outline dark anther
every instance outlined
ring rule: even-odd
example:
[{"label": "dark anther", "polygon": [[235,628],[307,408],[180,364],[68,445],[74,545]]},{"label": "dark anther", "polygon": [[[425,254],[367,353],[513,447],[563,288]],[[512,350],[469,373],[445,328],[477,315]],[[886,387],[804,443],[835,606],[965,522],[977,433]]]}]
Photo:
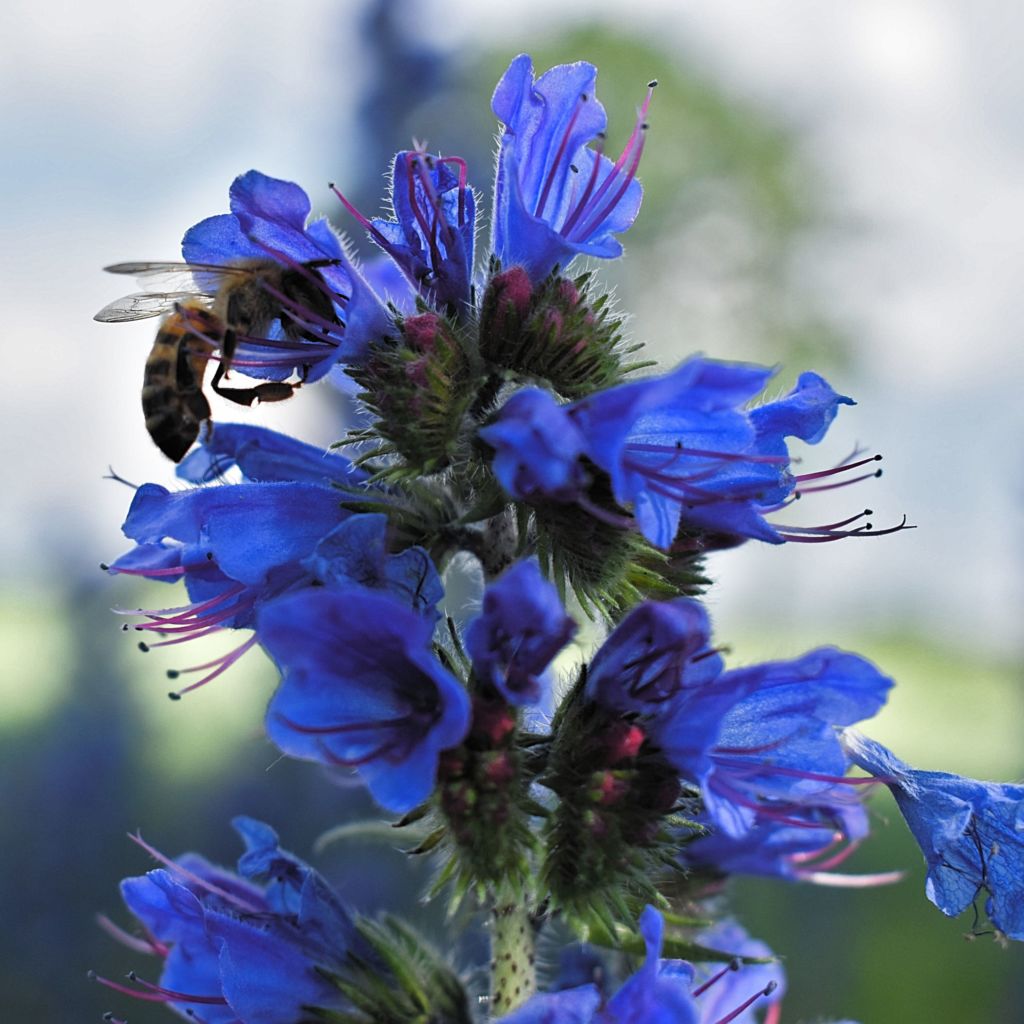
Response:
[{"label": "dark anther", "polygon": [[146,653],[150,652],[150,647],[145,642],[141,641],[138,644],[138,648],[141,652]]},{"label": "dark anther", "polygon": [[179,701],[182,699],[180,694],[172,691],[168,693],[168,698],[173,701]]},{"label": "dark anther", "polygon": [[109,571],[110,567],[107,563],[100,562],[99,566],[102,571]]},{"label": "dark anther", "polygon": [[653,88],[657,87],[659,83],[657,79],[653,79],[648,82],[648,88]]},{"label": "dark anther", "polygon": [[172,669],[168,669],[166,673],[168,679],[174,679],[178,678],[180,674],[179,670]]}]

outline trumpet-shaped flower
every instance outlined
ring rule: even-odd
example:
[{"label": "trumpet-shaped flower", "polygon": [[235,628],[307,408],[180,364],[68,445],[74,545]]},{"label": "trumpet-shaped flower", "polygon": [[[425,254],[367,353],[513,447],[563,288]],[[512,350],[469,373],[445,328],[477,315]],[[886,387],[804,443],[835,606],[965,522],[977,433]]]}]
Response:
[{"label": "trumpet-shaped flower", "polygon": [[393,163],[390,194],[396,219],[366,218],[335,188],[336,193],[348,211],[356,217],[371,237],[402,271],[414,288],[437,308],[460,314],[470,301],[475,227],[475,196],[468,186],[465,160],[455,157],[434,157],[424,151],[399,151]]},{"label": "trumpet-shaped flower", "polygon": [[[618,160],[613,162],[602,153],[606,111],[594,95],[597,68],[586,62],[555,66],[535,80],[530,56],[523,54],[514,59],[495,89],[491,108],[505,126],[500,141],[494,203],[493,250],[505,266],[522,265],[534,281],[542,280],[557,264],[564,267],[578,254],[609,258],[620,256],[623,248],[614,236],[630,228],[639,211],[643,190],[635,177],[643,148],[650,91],[640,110],[634,130]],[[597,138],[600,148],[591,150],[586,144]]]},{"label": "trumpet-shaped flower", "polygon": [[[637,528],[655,547],[670,549],[681,528],[773,542],[801,538],[775,529],[764,516],[780,507],[796,489],[800,478],[792,475],[785,438],[793,436],[812,443],[822,439],[840,404],[852,404],[852,400],[836,393],[816,374],[806,373],[786,397],[749,412],[743,407],[761,391],[772,372],[769,368],[717,362],[695,356],[666,376],[620,385],[560,407],[549,394],[532,388],[516,393],[479,434],[494,450],[494,472],[508,493],[519,500],[576,501],[600,515],[586,499],[587,477],[581,458],[585,457],[608,474],[616,502],[631,507]],[[831,527],[808,532],[839,536]]]},{"label": "trumpet-shaped flower", "polygon": [[254,260],[274,260],[294,275],[295,288],[305,299],[295,297],[268,283],[265,287],[269,304],[280,307],[279,329],[267,338],[240,337],[233,364],[250,376],[281,380],[297,370],[307,380],[319,379],[337,362],[359,362],[370,344],[394,332],[386,309],[348,258],[326,219],[309,220],[311,205],[307,194],[298,185],[251,170],[235,179],[229,191],[231,213],[210,217],[193,226],[183,235],[182,254],[192,264],[230,266]]},{"label": "trumpet-shaped flower", "polygon": [[513,566],[484,592],[482,614],[472,621],[466,631],[465,644],[478,676],[492,684],[510,704],[539,704],[543,698],[543,673],[553,658],[576,632],[576,625],[566,613],[554,586],[543,578],[535,561],[524,561]]},{"label": "trumpet-shaped flower", "polygon": [[[164,960],[160,983],[145,981],[132,971],[129,985],[98,978],[106,986],[145,1001],[163,1002],[187,1019],[200,1019],[209,1024],[274,1024],[303,1017],[312,1008],[341,1010],[345,1001],[321,972],[341,969],[350,950],[360,943],[349,912],[328,884],[303,862],[279,848],[276,834],[267,826],[244,817],[233,822],[249,848],[239,862],[240,876],[214,866],[196,853],[169,860],[152,850],[167,866],[121,882],[123,900],[143,926],[146,938],[141,945]],[[141,944],[111,925],[110,931],[137,949]]]},{"label": "trumpet-shaped flower", "polygon": [[341,589],[316,588],[289,594],[262,608],[258,617],[259,639],[282,671],[282,682],[267,710],[267,733],[286,754],[327,764],[356,767],[375,799],[386,809],[403,814],[422,803],[433,791],[440,752],[459,745],[470,724],[470,703],[465,689],[438,661],[429,647],[434,620],[419,615],[389,595],[356,587]]}]

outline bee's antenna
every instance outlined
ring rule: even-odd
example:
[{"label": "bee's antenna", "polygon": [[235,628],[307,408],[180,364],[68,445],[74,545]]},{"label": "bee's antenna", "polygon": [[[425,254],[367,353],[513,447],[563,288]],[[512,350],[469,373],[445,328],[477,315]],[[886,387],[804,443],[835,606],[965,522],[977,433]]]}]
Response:
[{"label": "bee's antenna", "polygon": [[108,474],[104,475],[101,479],[109,479],[127,486],[133,490],[137,490],[138,486],[128,481],[115,472],[112,466],[108,466]]}]

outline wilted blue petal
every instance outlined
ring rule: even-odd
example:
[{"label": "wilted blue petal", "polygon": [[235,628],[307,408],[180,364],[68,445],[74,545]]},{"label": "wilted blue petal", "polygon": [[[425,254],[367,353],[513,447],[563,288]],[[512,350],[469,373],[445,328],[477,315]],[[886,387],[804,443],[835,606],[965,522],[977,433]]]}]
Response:
[{"label": "wilted blue petal", "polygon": [[849,728],[843,732],[843,744],[854,762],[889,786],[910,829],[923,852],[928,865],[926,895],[946,916],[956,916],[972,904],[983,891],[988,894],[985,910],[995,927],[1011,939],[1024,940],[1024,786],[980,781],[948,773],[915,770],[881,745]]}]

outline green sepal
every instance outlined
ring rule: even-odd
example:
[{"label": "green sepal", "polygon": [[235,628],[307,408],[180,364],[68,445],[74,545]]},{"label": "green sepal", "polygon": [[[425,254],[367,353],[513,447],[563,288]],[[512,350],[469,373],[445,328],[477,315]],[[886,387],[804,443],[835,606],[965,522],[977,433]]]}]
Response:
[{"label": "green sepal", "polygon": [[472,1024],[474,1018],[468,993],[456,972],[437,951],[401,919],[388,914],[378,922],[362,918],[356,927],[371,951],[364,955],[350,953],[343,974],[324,973],[352,1005],[353,1011],[330,1011],[334,1016],[323,1015],[321,1019],[341,1024]]}]

